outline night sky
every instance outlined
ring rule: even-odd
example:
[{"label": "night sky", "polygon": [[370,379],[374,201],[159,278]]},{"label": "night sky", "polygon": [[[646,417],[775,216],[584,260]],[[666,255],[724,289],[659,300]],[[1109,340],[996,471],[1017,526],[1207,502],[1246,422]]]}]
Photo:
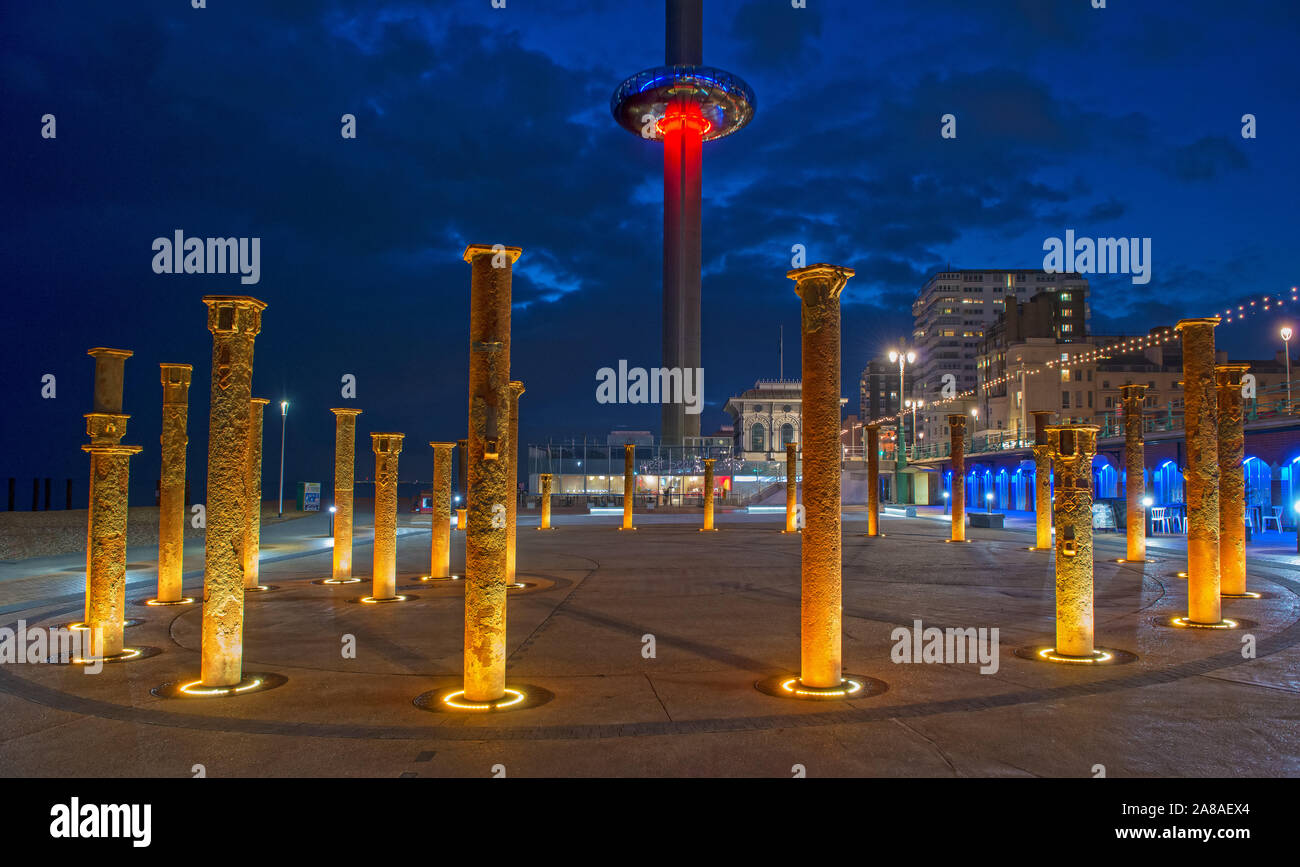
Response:
[{"label": "night sky", "polygon": [[[603,366],[659,364],[661,261],[661,150],[615,125],[608,98],[623,78],[664,61],[662,0],[451,2],[232,0],[136,0],[130,3],[4,0],[0,38],[5,296],[0,361],[4,379],[0,477],[18,476],[19,508],[25,508],[32,476],[73,477],[85,506],[84,413],[91,410],[92,345],[131,349],[124,411],[133,414],[125,441],[146,447],[132,462],[134,502],[152,502],[160,423],[159,361],[192,363],[189,476],[201,497],[211,345],[201,295],[250,294],[269,303],[256,349],[254,396],[290,400],[286,480],[332,481],[333,415],[344,373],[357,376],[359,478],[372,475],[368,431],[405,431],[402,479],[431,476],[430,439],[454,440],[466,434],[469,268],[460,258],[467,242],[517,245],[512,373],[528,387],[521,406],[522,441],[604,434],[616,427],[658,430],[659,407],[597,405],[595,372]],[[705,146],[703,327],[707,434],[726,421],[725,399],[778,372],[778,328],[785,326],[787,377],[798,377],[798,301],[786,276],[793,244],[805,244],[809,258],[857,268],[844,296],[843,392],[856,412],[858,372],[911,329],[910,300],[936,268],[1041,268],[1044,238],[1065,235],[1151,237],[1154,259],[1150,284],[1135,287],[1127,277],[1093,277],[1092,326],[1099,333],[1136,332],[1294,286],[1300,116],[1300,5],[1293,0],[1111,0],[1099,11],[1086,0],[811,0],[800,10],[785,0],[706,0],[704,62],[740,74],[757,92],[757,116],[741,133]],[[154,275],[152,241],[180,229],[190,236],[261,237],[261,283],[245,287],[232,275]],[[1241,357],[1272,357],[1279,320],[1260,317],[1220,328],[1220,344]],[[273,497],[280,419],[267,407],[265,493]],[[958,139],[940,138],[940,117],[957,115]],[[1241,138],[1242,114],[1258,117],[1258,139]],[[357,139],[340,137],[342,114],[357,116]],[[56,115],[57,139],[41,138],[41,116]],[[57,398],[41,399],[43,374],[57,376]]]}]

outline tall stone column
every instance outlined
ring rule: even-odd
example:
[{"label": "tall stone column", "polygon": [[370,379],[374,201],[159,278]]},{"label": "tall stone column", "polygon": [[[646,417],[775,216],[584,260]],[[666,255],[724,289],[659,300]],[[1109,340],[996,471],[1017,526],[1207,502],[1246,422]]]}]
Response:
[{"label": "tall stone column", "polygon": [[879,422],[866,425],[867,437],[866,449],[867,455],[868,485],[867,500],[868,536],[879,536],[879,530],[880,486],[879,481]]},{"label": "tall stone column", "polygon": [[334,485],[334,539],[332,559],[332,576],[321,583],[332,584],[344,584],[357,583],[361,580],[352,576],[353,558],[355,466],[355,446],[357,417],[363,410],[352,408],[331,408],[336,417]]},{"label": "tall stone column", "polygon": [[624,512],[621,530],[635,530],[633,523],[635,481],[634,466],[634,444],[625,444],[624,490],[623,495]]},{"label": "tall stone column", "polygon": [[507,502],[507,551],[506,574],[508,586],[521,586],[516,580],[517,544],[518,470],[519,451],[518,446],[519,427],[518,422],[519,397],[526,391],[521,381],[511,381],[509,385],[511,402],[509,418],[509,430],[507,447],[509,451],[507,462],[509,496]]},{"label": "tall stone column", "polygon": [[952,483],[951,488],[951,542],[964,542],[966,538],[965,515],[965,436],[966,414],[950,414],[948,418],[951,440]]},{"label": "tall stone column", "polygon": [[1219,529],[1220,515],[1219,492],[1220,481],[1218,448],[1218,402],[1215,385],[1214,329],[1220,320],[1216,317],[1180,320],[1174,327],[1182,333],[1185,429],[1185,444],[1188,466],[1185,476],[1187,509],[1188,581],[1189,621],[1195,625],[1213,625],[1221,622]]},{"label": "tall stone column", "polygon": [[405,601],[396,592],[396,551],[398,463],[403,444],[404,434],[400,433],[371,433],[375,464],[373,575],[372,594],[366,601],[382,602]]},{"label": "tall stone column", "polygon": [[471,267],[469,409],[467,473],[468,504],[467,511],[464,669],[464,699],[468,702],[490,703],[502,699],[505,694],[507,508],[509,472],[502,455],[510,424],[510,342],[512,267],[522,252],[521,248],[471,244],[463,255]]},{"label": "tall stone column", "polygon": [[1094,653],[1094,568],[1092,526],[1092,461],[1096,451],[1097,426],[1072,424],[1048,427],[1051,455],[1056,471],[1055,525],[1056,529],[1056,654],[1067,657],[1092,657]]},{"label": "tall stone column", "polygon": [[1036,539],[1034,551],[1051,551],[1053,546],[1052,537],[1053,516],[1052,503],[1051,452],[1046,429],[1055,412],[1049,411],[1032,411],[1035,428],[1035,444],[1032,449],[1035,463],[1035,517]]},{"label": "tall stone column", "polygon": [[1242,397],[1242,378],[1249,370],[1249,364],[1224,364],[1216,366],[1218,423],[1218,458],[1220,478],[1220,560],[1221,596],[1228,598],[1239,598],[1247,596],[1245,537],[1244,427]]},{"label": "tall stone column", "polygon": [[798,444],[791,442],[786,445],[786,524],[785,533],[794,533],[799,531],[797,523],[797,496],[798,474]]},{"label": "tall stone column", "polygon": [[1145,522],[1146,512],[1143,502],[1145,495],[1143,409],[1147,384],[1125,384],[1120,387],[1124,415],[1125,449],[1126,525],[1127,543],[1126,562],[1145,563],[1146,532]]},{"label": "tall stone column", "polygon": [[241,683],[244,610],[243,566],[240,551],[245,522],[245,455],[248,436],[254,345],[266,304],[249,296],[204,296],[208,311],[207,325],[213,336],[207,483],[204,600],[202,614],[201,687],[211,689],[233,688]]},{"label": "tall stone column", "polygon": [[702,459],[705,467],[704,480],[704,514],[702,532],[716,530],[714,523],[714,467],[716,459]]},{"label": "tall stone column", "polygon": [[821,263],[787,272],[801,301],[803,409],[802,446],[804,467],[803,482],[805,517],[801,548],[801,685],[809,690],[839,690],[843,685],[842,648],[840,389],[840,296],[854,270]]},{"label": "tall stone column", "polygon": [[191,364],[160,364],[163,395],[161,446],[158,579],[157,596],[147,604],[156,605],[190,604],[196,600],[182,596],[184,531],[187,517],[185,492],[187,436],[188,394],[192,373]]},{"label": "tall stone column", "polygon": [[89,443],[81,448],[91,456],[86,565],[85,629],[89,640],[83,653],[89,659],[122,657],[126,652],[124,645],[126,566],[126,539],[128,518],[129,458],[143,449],[139,446],[120,445],[130,415],[121,413],[125,360],[133,355],[131,351],[97,347],[87,351],[95,360],[94,411],[85,415]]},{"label": "tall stone column", "polygon": [[453,442],[429,442],[434,451],[434,469],[432,491],[431,559],[428,580],[438,580],[452,577],[450,571],[451,481]]},{"label": "tall stone column", "polygon": [[261,514],[263,431],[263,410],[270,400],[263,398],[252,398],[250,402],[247,450],[245,468],[245,519],[243,543],[241,548],[244,577],[244,587],[247,592],[270,589],[259,584],[260,530]]},{"label": "tall stone column", "polygon": [[553,529],[551,522],[551,508],[552,474],[549,473],[539,474],[539,480],[541,487],[541,521],[540,530],[548,530]]}]

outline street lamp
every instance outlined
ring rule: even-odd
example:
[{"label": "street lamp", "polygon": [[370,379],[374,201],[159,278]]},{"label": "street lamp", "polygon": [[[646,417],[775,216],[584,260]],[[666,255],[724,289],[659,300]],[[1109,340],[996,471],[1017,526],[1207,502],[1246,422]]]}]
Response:
[{"label": "street lamp", "polygon": [[915,352],[910,350],[903,352],[895,350],[890,350],[888,354],[889,361],[892,363],[896,362],[899,366],[900,386],[898,395],[901,409],[904,392],[904,370],[905,364],[909,364],[914,362],[916,358]]},{"label": "street lamp", "polygon": [[1284,352],[1286,365],[1287,405],[1286,413],[1290,414],[1291,398],[1291,393],[1290,370],[1289,362],[1290,358],[1289,349],[1289,340],[1291,339],[1293,332],[1290,326],[1285,326],[1280,330],[1280,335],[1284,342]]},{"label": "street lamp", "polygon": [[287,420],[287,408],[290,403],[286,400],[282,400],[280,405],[282,412],[282,429],[279,484],[279,505],[278,512],[279,516],[283,516],[283,488],[284,466],[285,442],[285,432]]}]

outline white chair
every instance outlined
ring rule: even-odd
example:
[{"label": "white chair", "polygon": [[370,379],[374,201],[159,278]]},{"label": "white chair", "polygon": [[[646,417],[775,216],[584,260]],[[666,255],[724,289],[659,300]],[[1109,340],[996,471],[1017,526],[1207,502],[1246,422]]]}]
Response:
[{"label": "white chair", "polygon": [[1151,525],[1153,534],[1157,532],[1169,533],[1169,520],[1166,513],[1167,511],[1165,507],[1153,507],[1150,509]]},{"label": "white chair", "polygon": [[1282,506],[1271,506],[1271,514],[1267,514],[1263,515],[1261,523],[1261,531],[1266,531],[1269,523],[1273,522],[1279,534],[1282,530],[1281,523],[1281,518]]}]

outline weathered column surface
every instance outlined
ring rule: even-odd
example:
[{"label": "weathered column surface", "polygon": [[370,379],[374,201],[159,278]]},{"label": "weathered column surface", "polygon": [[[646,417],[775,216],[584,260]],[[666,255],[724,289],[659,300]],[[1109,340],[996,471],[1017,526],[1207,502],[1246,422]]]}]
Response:
[{"label": "weathered column surface", "polygon": [[334,540],[331,583],[354,583],[360,580],[352,577],[354,520],[355,458],[355,442],[357,417],[363,410],[351,408],[331,408],[336,417],[335,438],[334,501],[336,510],[334,520]]},{"label": "weathered column surface", "polygon": [[1209,625],[1221,622],[1219,463],[1218,444],[1218,401],[1215,384],[1214,328],[1220,321],[1218,317],[1180,320],[1175,327],[1182,333],[1186,456],[1185,495],[1187,505],[1188,587],[1189,620],[1196,624]]},{"label": "weathered column surface", "polygon": [[201,685],[208,688],[237,686],[241,681],[244,610],[243,566],[240,555],[245,519],[245,454],[248,435],[255,336],[260,332],[265,303],[249,296],[204,296],[208,310],[207,325],[213,336],[212,373],[210,404],[205,547],[205,595],[202,612]]},{"label": "weathered column surface", "polygon": [[786,526],[784,532],[789,533],[798,532],[797,511],[798,461],[798,445],[793,442],[786,444]]},{"label": "weathered column surface", "polygon": [[526,392],[523,383],[519,381],[509,382],[511,405],[509,419],[508,450],[507,467],[508,471],[507,528],[507,550],[506,575],[508,585],[516,585],[517,541],[518,476],[518,464],[519,454],[518,441],[519,431],[518,416],[519,398]]},{"label": "weathered column surface", "polygon": [[1244,461],[1245,455],[1242,386],[1242,378],[1249,370],[1249,364],[1224,364],[1216,366],[1218,423],[1218,458],[1220,478],[1220,561],[1221,595],[1225,597],[1241,597],[1247,594],[1245,535],[1245,492]]},{"label": "weathered column surface", "polygon": [[501,453],[510,428],[510,342],[512,267],[522,251],[516,247],[470,245],[462,258],[471,265],[469,398],[469,425],[467,443],[467,510],[464,670],[464,699],[473,702],[492,702],[505,696],[507,498],[509,473]]},{"label": "weathered column surface", "polygon": [[714,525],[714,467],[716,459],[702,459],[705,467],[704,478],[704,514],[702,531],[712,531],[716,529]]},{"label": "weathered column surface", "polygon": [[120,445],[130,415],[121,413],[125,360],[133,355],[131,351],[97,347],[87,351],[95,360],[95,383],[93,411],[85,415],[87,432],[90,442],[81,448],[91,456],[86,562],[85,628],[89,640],[83,653],[88,658],[111,657],[124,653],[126,565],[126,540],[128,517],[129,457],[142,451],[140,446]]},{"label": "weathered column surface", "polygon": [[1056,471],[1055,525],[1056,529],[1056,653],[1064,656],[1089,657],[1094,654],[1094,567],[1092,525],[1092,461],[1096,451],[1096,425],[1072,425],[1049,426],[1048,430],[1051,455]]},{"label": "weathered column surface", "polygon": [[634,444],[625,444],[624,490],[623,495],[624,512],[621,530],[634,530],[633,519],[635,482],[634,465]]},{"label": "weathered column surface", "polygon": [[867,438],[866,442],[868,481],[867,502],[868,536],[879,536],[879,513],[880,501],[879,478],[879,423],[871,423],[866,426]]},{"label": "weathered column surface", "polygon": [[246,590],[266,589],[259,584],[262,456],[263,448],[263,410],[270,400],[263,398],[250,399],[248,437],[245,470],[245,519],[243,543],[241,548],[244,576],[244,586]]},{"label": "weathered column surface", "polygon": [[854,270],[827,264],[817,264],[787,272],[801,301],[803,417],[802,426],[804,528],[801,541],[801,684],[812,689],[830,689],[842,686],[841,486],[840,439],[840,296]]},{"label": "weathered column surface", "polygon": [[185,489],[186,472],[188,395],[192,372],[192,365],[162,363],[160,367],[163,396],[159,505],[159,558],[157,595],[152,602],[156,604],[177,604],[183,602],[182,587],[184,532],[187,519]]},{"label": "weathered column surface", "polygon": [[451,577],[450,566],[451,487],[452,457],[455,442],[429,442],[434,451],[434,468],[432,490],[432,513],[429,581]]},{"label": "weathered column surface", "polygon": [[371,600],[386,601],[396,599],[396,549],[398,464],[405,434],[391,432],[371,433],[375,464],[373,573]]},{"label": "weathered column surface", "polygon": [[1052,549],[1052,528],[1053,524],[1051,482],[1051,463],[1050,448],[1046,430],[1054,411],[1032,411],[1035,427],[1035,443],[1033,450],[1035,469],[1035,523],[1036,535],[1035,550],[1048,551]]},{"label": "weathered column surface", "polygon": [[1126,527],[1127,543],[1126,562],[1145,562],[1146,534],[1144,497],[1145,499],[1143,409],[1147,384],[1125,384],[1120,387],[1124,415],[1125,447]]},{"label": "weathered column surface", "polygon": [[552,474],[548,473],[539,474],[539,480],[541,488],[541,521],[540,530],[548,530],[553,529],[551,525],[551,508]]},{"label": "weathered column surface", "polygon": [[951,492],[951,542],[964,542],[966,537],[965,516],[965,436],[966,414],[952,414],[948,416],[950,431],[952,475]]}]

